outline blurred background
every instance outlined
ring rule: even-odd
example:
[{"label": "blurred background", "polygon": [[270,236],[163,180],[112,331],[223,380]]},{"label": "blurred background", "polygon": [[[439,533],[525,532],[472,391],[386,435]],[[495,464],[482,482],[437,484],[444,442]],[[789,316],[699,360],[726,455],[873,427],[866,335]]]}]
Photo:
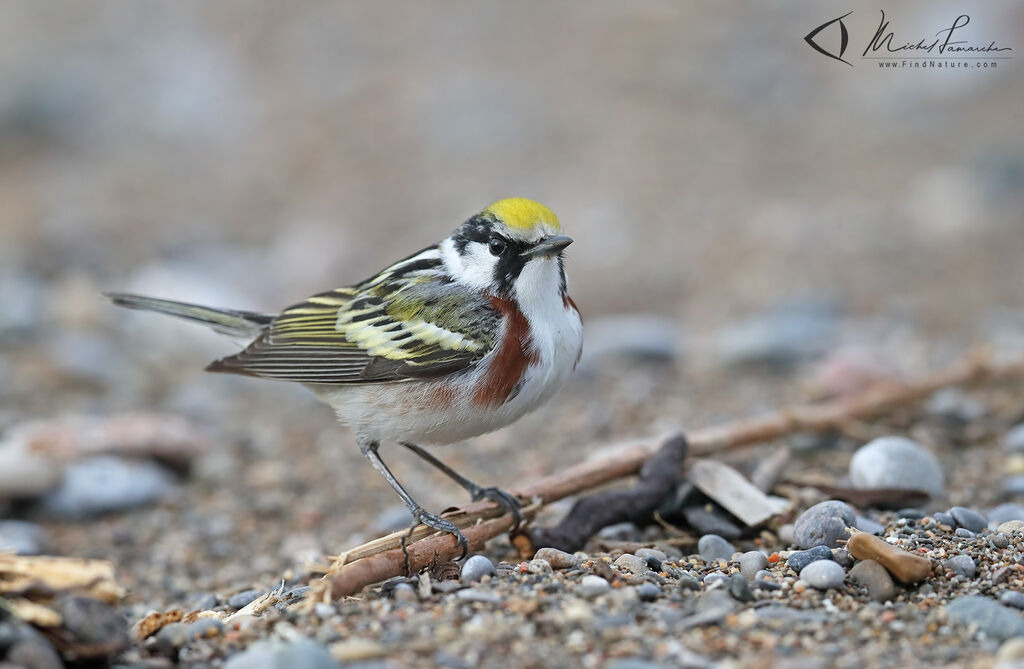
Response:
[{"label": "blurred background", "polygon": [[[98,296],[104,290],[132,291],[227,307],[275,311],[312,293],[361,280],[393,260],[437,240],[494,199],[523,195],[550,205],[576,242],[569,251],[570,288],[586,319],[588,352],[578,379],[552,406],[503,431],[440,455],[484,482],[510,486],[578,459],[600,443],[747,414],[805,396],[807,376],[832,353],[852,350],[884,373],[913,373],[951,361],[979,342],[1001,350],[1024,350],[1024,144],[1019,112],[1024,105],[1024,6],[1006,1],[974,8],[966,37],[1014,47],[995,69],[882,70],[858,57],[880,20],[878,8],[858,8],[848,19],[851,67],[813,52],[802,36],[850,8],[840,3],[748,4],[726,8],[671,2],[429,3],[61,2],[22,0],[0,8],[0,427],[10,433],[26,420],[147,410],[186,417],[206,439],[192,473],[143,515],[104,517],[88,528],[43,517],[59,552],[106,553],[114,546],[150,544],[175,568],[150,578],[166,587],[156,599],[174,599],[173,579],[197,578],[178,563],[255,556],[208,581],[213,588],[274,575],[303,556],[333,551],[409,520],[391,492],[361,460],[351,437],[302,388],[201,372],[208,360],[236,351],[234,344],[186,323],[114,309]],[[894,29],[915,37],[947,27],[962,9],[952,2],[903,2],[885,9]],[[394,452],[395,468],[427,505],[439,508],[464,501],[460,490]],[[142,555],[116,548],[125,563]]]}]

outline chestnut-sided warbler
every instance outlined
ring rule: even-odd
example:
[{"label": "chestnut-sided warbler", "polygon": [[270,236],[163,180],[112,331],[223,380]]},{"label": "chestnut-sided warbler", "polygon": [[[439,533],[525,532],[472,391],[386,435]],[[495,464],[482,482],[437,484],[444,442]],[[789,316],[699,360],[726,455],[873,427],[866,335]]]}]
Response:
[{"label": "chestnut-sided warbler", "polygon": [[493,203],[458,227],[448,238],[395,263],[370,278],[352,286],[319,293],[274,315],[216,308],[122,293],[107,294],[118,305],[168,314],[202,323],[228,335],[252,339],[243,351],[211,363],[206,370],[303,383],[332,407],[339,421],[353,428],[362,453],[400,496],[418,522],[454,535],[465,552],[466,538],[453,523],[421,508],[394,476],[377,453],[381,442],[399,442],[448,475],[471,494],[473,500],[490,499],[522,520],[519,500],[498,488],[479,486],[436,459],[420,444],[448,444],[502,428],[543,404],[565,383],[578,362],[582,346],[582,321],[568,292],[562,252],[573,240],[562,235],[558,218],[547,207],[525,198],[509,198]]}]

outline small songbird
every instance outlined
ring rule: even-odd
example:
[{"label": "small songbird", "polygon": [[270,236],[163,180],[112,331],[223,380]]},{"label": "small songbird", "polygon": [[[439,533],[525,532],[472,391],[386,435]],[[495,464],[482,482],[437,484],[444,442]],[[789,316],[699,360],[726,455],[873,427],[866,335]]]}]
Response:
[{"label": "small songbird", "polygon": [[582,350],[582,320],[568,292],[562,252],[573,240],[562,235],[558,219],[549,208],[525,198],[509,198],[493,203],[458,227],[448,238],[391,265],[374,276],[353,286],[319,293],[274,315],[216,308],[122,293],[107,294],[119,306],[165,313],[204,324],[224,334],[252,340],[243,351],[211,363],[206,370],[302,383],[333,408],[338,419],[353,430],[362,453],[400,496],[418,522],[453,535],[465,552],[466,538],[453,523],[420,507],[391,472],[377,452],[382,442],[398,442],[446,474],[469,492],[473,500],[489,499],[521,519],[519,499],[495,487],[483,487],[458,474],[422,447],[461,441],[504,427],[549,400],[574,371]]}]

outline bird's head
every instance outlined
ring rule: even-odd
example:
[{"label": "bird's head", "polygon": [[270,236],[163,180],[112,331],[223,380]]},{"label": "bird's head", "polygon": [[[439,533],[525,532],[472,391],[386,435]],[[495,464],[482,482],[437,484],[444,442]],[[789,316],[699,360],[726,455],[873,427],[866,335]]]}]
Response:
[{"label": "bird's head", "polygon": [[500,296],[515,297],[521,301],[538,298],[545,294],[565,292],[565,281],[562,252],[574,240],[562,235],[558,217],[543,204],[524,198],[506,198],[493,203],[461,225],[442,245],[442,254],[448,270],[456,282]]}]

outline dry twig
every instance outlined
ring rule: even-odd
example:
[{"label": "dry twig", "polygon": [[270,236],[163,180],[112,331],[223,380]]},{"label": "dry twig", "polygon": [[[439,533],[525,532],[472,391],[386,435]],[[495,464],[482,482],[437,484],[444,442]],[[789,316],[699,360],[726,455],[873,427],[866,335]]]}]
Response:
[{"label": "dry twig", "polygon": [[[913,382],[888,382],[827,402],[790,407],[758,417],[733,422],[689,433],[690,455],[706,455],[776,439],[797,432],[822,432],[839,429],[850,421],[867,419],[916,402],[945,387],[971,385],[1024,378],[1024,359],[997,365],[983,356],[976,356],[936,375]],[[602,457],[587,461],[512,492],[522,499],[535,500],[530,516],[541,506],[639,472],[644,462],[661,445],[647,443],[624,447]],[[358,593],[363,587],[403,574],[406,562],[400,544],[405,531],[363,545],[340,556],[321,581],[314,584],[311,601],[330,600]],[[443,514],[462,528],[472,550],[481,550],[485,541],[509,531],[513,518],[488,502],[477,502]],[[410,568],[415,572],[433,562],[455,559],[461,551],[452,536],[434,534],[422,526],[414,532],[408,547]]]}]

